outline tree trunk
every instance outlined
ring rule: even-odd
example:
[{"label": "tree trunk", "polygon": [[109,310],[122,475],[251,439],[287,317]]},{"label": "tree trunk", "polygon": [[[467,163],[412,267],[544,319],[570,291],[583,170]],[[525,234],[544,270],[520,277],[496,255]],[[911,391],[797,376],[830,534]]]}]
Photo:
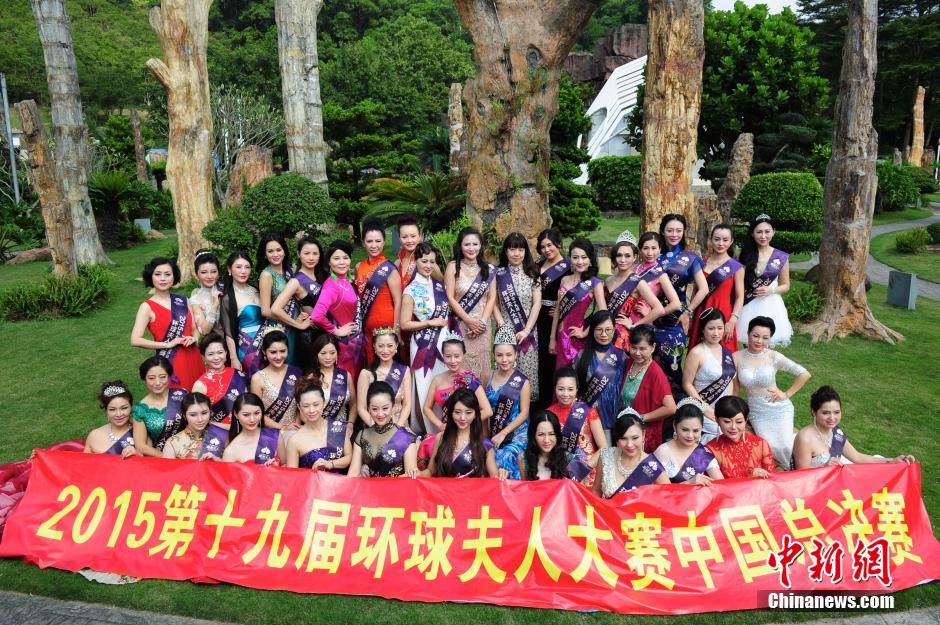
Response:
[{"label": "tree trunk", "polygon": [[273,174],[272,150],[258,146],[246,146],[238,151],[235,163],[233,167],[225,205],[230,206],[240,204],[243,198],[244,191]]},{"label": "tree trunk", "polygon": [[865,284],[870,235],[877,185],[876,165],[877,151],[877,135],[872,125],[873,99],[877,61],[877,0],[848,0],[848,23],[843,55],[839,94],[835,105],[832,153],[827,169],[824,193],[824,221],[820,254],[819,289],[826,302],[818,320],[806,327],[816,341],[856,334],[893,343],[904,338],[875,319],[868,305]]},{"label": "tree trunk", "polygon": [[278,47],[282,84],[282,92],[287,145],[290,171],[307,177],[328,191],[326,168],[327,147],[324,140],[317,46],[317,16],[323,4],[322,0],[275,0],[275,16],[278,32]]},{"label": "tree trunk", "polygon": [[641,177],[642,218],[640,231],[656,231],[663,216],[669,213],[683,214],[688,222],[687,232],[698,232],[698,217],[691,188],[692,171],[696,160],[696,143],[701,101],[702,71],[704,56],[703,3],[695,0],[650,0],[648,23],[649,40],[644,102],[644,118]]},{"label": "tree trunk", "polygon": [[464,141],[468,157],[467,210],[474,224],[485,229],[494,228],[498,237],[503,238],[512,231],[519,231],[530,240],[551,223],[548,203],[550,150],[549,131],[557,111],[560,73],[565,57],[600,0],[559,0],[549,3],[536,0],[454,0],[458,12],[474,43],[475,77],[466,83],[463,96],[468,116]]},{"label": "tree trunk", "polygon": [[30,183],[38,194],[48,242],[51,249],[54,271],[56,275],[77,274],[71,212],[50,151],[48,141],[41,123],[38,107],[32,99],[14,104],[20,119],[29,158],[27,168]]},{"label": "tree trunk", "polygon": [[924,149],[924,108],[925,88],[919,85],[917,88],[915,101],[913,107],[913,133],[911,147],[907,162],[912,165],[920,166],[922,162]]},{"label": "tree trunk", "polygon": [[728,170],[722,185],[717,193],[718,210],[724,223],[730,223],[731,210],[739,192],[749,181],[754,149],[752,133],[740,133],[733,146]]},{"label": "tree trunk", "polygon": [[144,149],[141,131],[138,110],[132,109],[130,113],[130,119],[134,142],[137,180],[141,182],[148,182],[149,178]]},{"label": "tree trunk", "polygon": [[203,228],[215,218],[212,191],[212,176],[213,162],[211,153],[212,121],[206,64],[208,13],[212,0],[163,0],[161,5],[150,9],[150,23],[161,43],[165,61],[153,58],[148,60],[147,66],[164,86],[168,97],[169,140],[166,172],[168,185],[172,195],[179,243],[179,263],[184,283],[193,277],[192,261],[195,251],[208,245],[202,235]]},{"label": "tree trunk", "polygon": [[109,262],[101,245],[88,192],[87,147],[88,132],[85,123],[81,103],[76,61],[72,41],[69,18],[64,0],[30,0],[43,50],[51,107],[51,114],[54,131],[56,169],[62,185],[71,215],[76,260],[79,265]]},{"label": "tree trunk", "polygon": [[450,87],[448,112],[449,126],[449,165],[451,175],[457,176],[462,172],[464,161],[462,151],[462,141],[464,129],[464,121],[462,95],[462,84],[453,82]]}]

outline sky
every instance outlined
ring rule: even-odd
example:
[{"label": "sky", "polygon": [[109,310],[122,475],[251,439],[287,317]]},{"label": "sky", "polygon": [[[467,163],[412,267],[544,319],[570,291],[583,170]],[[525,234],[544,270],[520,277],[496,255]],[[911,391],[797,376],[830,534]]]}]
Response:
[{"label": "sky", "polygon": [[[797,5],[796,0],[743,0],[746,5],[752,6],[756,4],[766,4],[770,9],[771,13],[779,13],[784,7],[789,6],[795,13],[797,10]],[[713,0],[712,4],[715,10],[732,10],[735,0]]]}]

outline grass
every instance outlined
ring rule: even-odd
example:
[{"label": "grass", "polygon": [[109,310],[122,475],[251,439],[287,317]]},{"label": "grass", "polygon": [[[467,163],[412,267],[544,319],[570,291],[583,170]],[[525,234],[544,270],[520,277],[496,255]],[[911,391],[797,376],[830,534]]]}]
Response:
[{"label": "grass", "polygon": [[[915,220],[927,218],[933,216],[933,211],[928,207],[917,208],[915,207],[909,207],[901,211],[895,211],[883,212],[875,214],[872,222],[875,226]],[[940,201],[939,199],[934,201]]]},{"label": "grass", "polygon": [[934,194],[924,194],[922,197],[925,202],[935,202],[940,203],[940,193],[936,193]]},{"label": "grass", "polygon": [[940,283],[940,254],[929,252],[917,254],[905,254],[897,251],[895,241],[897,236],[901,232],[894,232],[877,236],[871,241],[870,253],[878,260],[887,265],[905,272],[916,274],[920,279]]},{"label": "grass", "polygon": [[[0,330],[0,376],[6,390],[4,412],[5,435],[0,440],[0,464],[25,458],[33,448],[83,436],[104,420],[94,398],[100,381],[121,378],[139,395],[143,390],[135,369],[148,352],[130,347],[128,338],[136,309],[147,293],[138,278],[141,267],[150,257],[164,252],[173,244],[170,238],[111,254],[115,272],[113,300],[92,317],[41,322],[1,323]],[[907,337],[898,347],[852,338],[813,346],[805,335],[797,335],[786,353],[814,373],[811,383],[795,397],[798,426],[808,424],[808,392],[820,384],[833,384],[844,396],[845,427],[854,444],[863,451],[884,454],[911,453],[924,460],[924,499],[934,527],[940,520],[940,448],[935,435],[937,415],[933,356],[940,350],[940,303],[921,299],[916,312],[886,306],[886,290],[876,285],[869,294],[875,316]],[[77,575],[51,569],[45,570],[13,560],[0,560],[0,589],[243,624],[294,625],[300,613],[308,623],[452,624],[459,622],[498,622],[512,624],[662,623],[660,618],[578,613],[463,604],[429,604],[333,595],[307,595],[248,589],[225,584],[211,585],[152,580],[119,587],[89,583]],[[812,612],[779,613],[761,609],[716,615],[709,614],[672,617],[678,625],[744,624],[810,620],[820,615]],[[896,593],[896,608],[907,609],[940,604],[940,585],[934,584]],[[17,282],[39,279],[47,270],[45,262],[18,266],[0,266],[0,289]],[[781,375],[783,389],[790,383]]]}]

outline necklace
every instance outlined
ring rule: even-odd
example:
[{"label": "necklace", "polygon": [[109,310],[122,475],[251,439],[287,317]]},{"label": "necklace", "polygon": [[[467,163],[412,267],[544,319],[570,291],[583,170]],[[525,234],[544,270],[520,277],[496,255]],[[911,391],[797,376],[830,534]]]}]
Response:
[{"label": "necklace", "polygon": [[817,435],[821,442],[826,443],[827,449],[831,448],[833,435],[831,431],[828,437],[822,434],[814,420],[813,425],[817,433]]},{"label": "necklace", "polygon": [[616,465],[617,472],[624,478],[629,477],[632,473],[636,466],[633,467],[628,470],[624,468],[622,462],[624,458],[622,450],[618,450],[618,461]]},{"label": "necklace", "polygon": [[638,377],[648,368],[650,362],[646,362],[638,369],[640,370],[635,370],[636,366],[635,364],[632,365],[627,373],[627,376],[630,381],[634,381]]},{"label": "necklace", "polygon": [[474,272],[479,270],[480,268],[478,263],[476,263],[469,265],[463,261],[461,261],[461,269],[465,269],[469,272]]},{"label": "necklace", "polygon": [[253,290],[251,286],[246,284],[243,288],[238,286],[233,283],[233,289],[236,294],[245,295],[251,295]]},{"label": "necklace", "polygon": [[750,348],[745,348],[747,349],[743,350],[746,357],[754,359],[761,357],[764,353],[766,351],[762,349],[762,350],[756,353],[751,352]]},{"label": "necklace", "polygon": [[116,442],[117,438],[113,432],[113,426],[109,423],[108,438],[111,442]]}]

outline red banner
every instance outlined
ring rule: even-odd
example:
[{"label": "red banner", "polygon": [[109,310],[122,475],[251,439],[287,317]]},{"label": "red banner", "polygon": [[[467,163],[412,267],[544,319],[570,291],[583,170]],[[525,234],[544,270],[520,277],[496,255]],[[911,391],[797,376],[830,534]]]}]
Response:
[{"label": "red banner", "polygon": [[77,570],[84,567],[147,578],[214,580],[263,589],[379,596],[404,600],[482,602],[517,606],[640,613],[685,613],[766,607],[766,591],[804,590],[893,592],[940,576],[940,550],[922,502],[920,468],[898,463],[815,469],[773,475],[772,479],[725,480],[708,487],[677,485],[645,487],[604,501],[571,481],[503,482],[492,480],[350,478],[306,470],[211,462],[178,461],[39,451],[24,501],[5,526],[0,556],[22,556],[41,566]]}]

